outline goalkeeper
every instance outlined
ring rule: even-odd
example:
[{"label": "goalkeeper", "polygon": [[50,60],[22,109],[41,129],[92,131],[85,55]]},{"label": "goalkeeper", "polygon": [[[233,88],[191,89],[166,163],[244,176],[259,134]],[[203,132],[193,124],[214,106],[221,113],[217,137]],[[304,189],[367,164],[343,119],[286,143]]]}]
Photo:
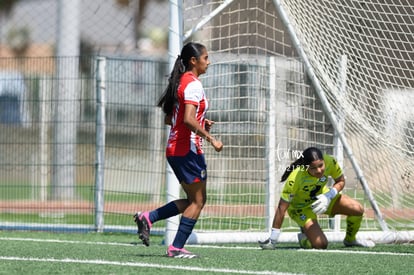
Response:
[{"label": "goalkeeper", "polygon": [[[364,212],[362,205],[357,201],[346,195],[339,193],[343,190],[345,183],[345,179],[341,168],[333,157],[322,153],[318,148],[310,147],[303,151],[301,157],[287,167],[281,178],[281,182],[286,181],[281,196],[279,203],[274,216],[270,237],[264,241],[259,241],[259,244],[262,249],[275,249],[281,230],[286,211],[289,215],[300,227],[302,233],[297,234],[301,248],[327,249],[328,241],[319,224],[317,219],[317,215],[326,214],[332,217],[337,214],[346,215],[346,234],[343,242],[345,246],[374,247],[375,243],[369,240],[356,239],[356,235],[360,227]],[[328,177],[332,177],[335,181],[331,189],[327,187]]]}]

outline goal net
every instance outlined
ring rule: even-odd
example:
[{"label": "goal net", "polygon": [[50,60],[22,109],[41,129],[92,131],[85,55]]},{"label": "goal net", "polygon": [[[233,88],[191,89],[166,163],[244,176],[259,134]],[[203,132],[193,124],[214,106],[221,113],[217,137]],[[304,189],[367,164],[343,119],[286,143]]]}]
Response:
[{"label": "goal net", "polygon": [[[282,184],[279,179],[285,167],[307,146],[317,146],[325,152],[336,156],[344,168],[347,183],[344,193],[362,202],[366,211],[360,234],[367,234],[378,242],[412,241],[414,222],[413,197],[414,179],[414,78],[413,55],[414,9],[409,0],[391,1],[336,1],[330,0],[296,1],[292,0],[214,1],[183,0],[184,41],[198,41],[207,46],[212,64],[202,80],[210,100],[209,118],[215,120],[214,134],[224,142],[225,150],[218,155],[208,147],[206,153],[209,170],[208,202],[197,225],[197,229],[190,242],[253,241],[267,236]],[[344,232],[344,218],[331,219],[322,216],[321,224],[331,240],[342,240]],[[293,241],[299,228],[286,216],[283,230],[293,234],[283,234],[282,241]]]}]

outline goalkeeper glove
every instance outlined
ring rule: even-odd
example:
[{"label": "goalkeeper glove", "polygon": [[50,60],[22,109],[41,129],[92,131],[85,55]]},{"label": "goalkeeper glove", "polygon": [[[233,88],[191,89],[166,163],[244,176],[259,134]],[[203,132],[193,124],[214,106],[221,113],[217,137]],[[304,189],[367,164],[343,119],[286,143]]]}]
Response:
[{"label": "goalkeeper glove", "polygon": [[335,188],[331,188],[330,191],[324,194],[321,194],[316,197],[318,199],[311,205],[312,211],[316,214],[322,214],[326,212],[331,201],[336,195],[338,192]]}]

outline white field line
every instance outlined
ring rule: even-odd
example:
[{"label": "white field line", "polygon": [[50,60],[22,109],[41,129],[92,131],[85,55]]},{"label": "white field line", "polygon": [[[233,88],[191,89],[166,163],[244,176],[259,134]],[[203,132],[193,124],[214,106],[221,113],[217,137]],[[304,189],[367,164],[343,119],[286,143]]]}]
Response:
[{"label": "white field line", "polygon": [[[75,263],[82,264],[110,265],[117,266],[145,267],[150,268],[159,268],[171,270],[201,271],[205,272],[222,273],[245,274],[270,275],[292,275],[292,273],[285,273],[270,271],[256,271],[248,270],[230,269],[208,268],[171,265],[163,265],[147,263],[131,262],[108,261],[100,260],[92,260],[70,259],[40,258],[4,256],[0,256],[0,260],[5,261],[20,261],[43,262]],[[0,237],[0,240],[5,241],[25,241],[38,242],[61,243],[100,245],[127,246],[132,246],[135,244],[107,242],[93,242],[73,241],[67,240],[45,239],[21,238],[14,238]],[[413,256],[414,254],[404,253],[376,252],[366,251],[338,250],[316,250],[312,249],[308,250],[302,249],[295,249],[299,252],[331,253],[358,254],[389,255],[394,256]],[[243,249],[259,250],[259,248],[253,247],[229,247],[209,245],[190,245],[193,247],[206,247],[218,249],[232,249],[245,250]]]},{"label": "white field line", "polygon": [[[20,238],[0,237],[0,242],[1,240],[8,241],[25,241],[38,242],[61,243],[83,244],[92,245],[99,245],[122,246],[135,246],[135,244],[129,243],[100,242],[78,241],[47,239]],[[328,250],[306,249],[297,249],[293,248],[291,249],[299,252],[312,253],[331,253],[354,254],[381,255],[400,256],[414,256],[414,254],[410,253],[399,253],[387,252],[369,251],[347,250]],[[221,246],[209,245],[187,245],[187,247],[197,247],[208,248],[238,250],[262,250],[258,247],[240,247],[236,246],[232,247]]]},{"label": "white field line", "polygon": [[[23,257],[5,256],[0,256],[0,260],[5,261],[17,261],[40,262],[53,262],[66,263],[89,264],[103,265],[126,266],[137,267],[158,268],[172,270],[177,270],[198,271],[218,273],[246,274],[263,275],[292,275],[295,273],[284,273],[272,271],[257,271],[237,269],[230,269],[210,268],[170,265],[164,265],[147,263],[131,262],[108,261],[102,260],[89,260],[73,259],[65,258],[67,259],[44,258]],[[73,241],[67,240],[45,239],[21,238],[14,238],[0,237],[0,241],[14,241],[37,242],[60,243],[99,245],[128,246],[133,246],[135,244],[106,242],[93,242]]]},{"label": "white field line", "polygon": [[[312,253],[333,253],[352,254],[356,254],[377,255],[381,255],[402,256],[414,256],[414,253],[399,253],[387,252],[369,251],[347,250],[332,250],[328,249],[324,250],[318,249],[312,249],[292,248],[288,248],[288,250],[295,250],[299,252]],[[257,247],[226,247],[222,246],[206,245],[188,245],[190,248],[190,246],[194,247],[213,248],[229,249],[244,250],[242,249],[251,250],[261,250],[261,248]],[[283,248],[279,250],[285,250],[287,249]]]},{"label": "white field line", "polygon": [[0,237],[0,240],[11,241],[27,241],[36,242],[55,243],[62,243],[77,244],[104,245],[123,246],[131,246],[134,244],[126,243],[121,243],[101,242],[95,242],[75,241],[65,240],[47,239],[43,239],[23,238],[14,238]]},{"label": "white field line", "polygon": [[[135,244],[129,243],[100,242],[78,241],[63,240],[49,239],[44,239],[22,238],[18,238],[0,237],[0,240],[9,241],[25,241],[38,242],[61,243],[83,244],[92,245],[99,245],[122,246],[135,246]],[[414,254],[408,253],[379,252],[375,251],[368,251],[346,250],[332,250],[302,249],[298,249],[292,248],[293,250],[297,250],[298,252],[315,253],[331,253],[354,254],[380,255],[409,256],[414,256]],[[207,245],[187,245],[187,247],[201,247],[206,248],[225,249],[248,250],[260,250],[260,247],[240,247],[236,246],[232,247],[221,246]]]},{"label": "white field line", "polygon": [[168,265],[152,264],[148,263],[126,262],[111,261],[97,260],[85,260],[73,259],[65,258],[67,259],[44,258],[36,258],[14,257],[10,257],[0,256],[0,260],[7,261],[19,261],[42,262],[48,262],[69,263],[84,264],[107,265],[119,266],[142,267],[152,268],[171,269],[175,270],[198,271],[206,272],[223,273],[243,274],[266,275],[293,275],[293,273],[284,273],[269,271],[254,271],[244,270],[226,269],[210,268],[192,267],[186,266]]},{"label": "white field line", "polygon": [[307,249],[299,249],[300,251],[307,252],[327,253],[333,253],[352,254],[357,254],[376,255],[380,255],[399,256],[414,256],[414,253],[399,253],[387,252],[367,251],[344,250],[327,250]]}]

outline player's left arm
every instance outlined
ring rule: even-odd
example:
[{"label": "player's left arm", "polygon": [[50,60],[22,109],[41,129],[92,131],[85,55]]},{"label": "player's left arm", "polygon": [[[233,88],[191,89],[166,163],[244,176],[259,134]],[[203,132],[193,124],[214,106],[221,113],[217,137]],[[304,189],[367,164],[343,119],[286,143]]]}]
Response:
[{"label": "player's left arm", "polygon": [[331,201],[340,191],[342,191],[345,185],[345,178],[342,172],[341,168],[334,158],[331,158],[332,163],[333,165],[330,170],[329,175],[334,178],[335,183],[334,181],[333,187],[329,189],[329,191],[323,194],[321,194],[317,196],[317,200],[311,205],[312,209],[315,214],[321,214],[325,213],[328,208]]},{"label": "player's left arm", "polygon": [[333,180],[335,181],[332,187],[336,189],[338,193],[340,192],[344,189],[345,183],[345,178],[343,174],[341,176]]},{"label": "player's left arm", "polygon": [[337,192],[334,193],[336,193],[340,192],[344,189],[345,183],[345,177],[343,173],[343,171],[341,167],[337,161],[333,156],[329,156],[330,158],[329,163],[330,161],[330,176],[334,179],[334,183],[331,189],[334,188],[335,188]]}]

